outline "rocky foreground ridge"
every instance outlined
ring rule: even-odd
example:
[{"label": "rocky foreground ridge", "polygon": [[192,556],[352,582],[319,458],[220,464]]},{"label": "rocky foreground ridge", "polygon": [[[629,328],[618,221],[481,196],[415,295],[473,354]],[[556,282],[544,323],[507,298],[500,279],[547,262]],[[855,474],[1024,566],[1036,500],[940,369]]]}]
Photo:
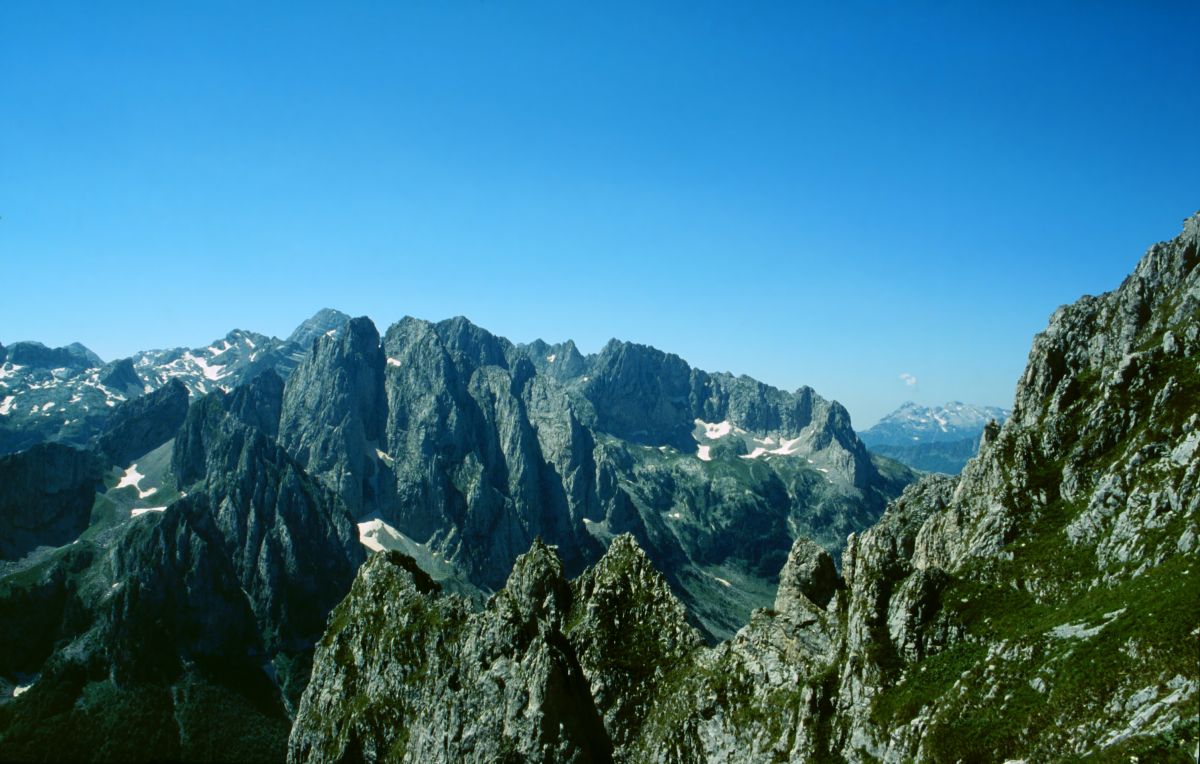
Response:
[{"label": "rocky foreground ridge", "polygon": [[802,538],[795,542],[782,571],[774,608],[757,610],[733,639],[708,648],[686,622],[683,609],[632,538],[617,538],[597,565],[569,583],[552,548],[536,542],[480,614],[444,593],[403,554],[376,554],[362,567],[349,597],[333,613],[289,740],[290,761],[610,761],[650,762],[1127,760],[1196,761],[1200,704],[1200,573],[1196,554],[1200,508],[1200,214],[1189,219],[1177,240],[1153,246],[1118,290],[1061,308],[1035,341],[1008,422],[986,430],[979,453],[958,478],[932,476],[907,489],[877,524],[847,541],[839,575],[827,550]]}]

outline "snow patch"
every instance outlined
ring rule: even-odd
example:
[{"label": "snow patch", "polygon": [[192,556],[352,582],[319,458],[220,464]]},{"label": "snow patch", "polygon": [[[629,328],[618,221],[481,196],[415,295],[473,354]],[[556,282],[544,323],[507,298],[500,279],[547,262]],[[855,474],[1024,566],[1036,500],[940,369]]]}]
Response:
[{"label": "snow patch", "polygon": [[167,507],[165,506],[158,507],[138,508],[131,510],[131,517],[137,517],[144,514],[154,512],[164,512]]},{"label": "snow patch", "polygon": [[755,459],[767,453],[768,453],[767,449],[760,447],[756,447],[752,452],[748,454],[742,455],[738,458],[747,459]]},{"label": "snow patch", "polygon": [[117,489],[132,486],[137,490],[139,499],[143,499],[148,497],[156,492],[157,488],[150,488],[144,491],[140,487],[140,482],[146,477],[139,472],[136,463],[126,470],[121,479],[115,487]]},{"label": "snow patch", "polygon": [[360,544],[373,551],[380,552],[388,550],[404,551],[404,547],[401,534],[394,528],[381,519],[377,518],[357,524]]},{"label": "snow patch", "polygon": [[727,435],[731,432],[732,426],[728,420],[718,423],[707,423],[700,419],[695,420],[696,425],[704,427],[705,431],[705,437],[711,440],[718,439]]},{"label": "snow patch", "polygon": [[206,379],[213,381],[217,381],[231,373],[225,369],[223,364],[209,364],[207,360],[194,355],[190,352],[185,352],[182,358],[191,362],[198,368]]},{"label": "snow patch", "polygon": [[0,403],[0,415],[6,416],[10,414],[12,404],[14,400],[14,396],[8,394]]},{"label": "snow patch", "polygon": [[397,359],[389,357],[387,360],[387,365],[392,366],[398,367],[402,366],[401,362]]},{"label": "snow patch", "polygon": [[704,445],[699,445],[697,454],[698,458],[703,461],[711,461],[711,450],[710,446]]},{"label": "snow patch", "polygon": [[1104,622],[1092,627],[1088,627],[1085,622],[1069,623],[1060,625],[1049,630],[1046,634],[1058,639],[1072,638],[1077,639],[1089,639],[1097,635],[1116,618],[1126,610],[1122,607],[1121,609],[1104,614]]},{"label": "snow patch", "polygon": [[554,363],[556,359],[556,354],[551,354],[546,357],[546,358],[549,363]]},{"label": "snow patch", "polygon": [[33,685],[33,683],[29,683],[31,684],[20,686],[15,686],[13,690],[12,697],[14,698],[18,697],[30,689]]},{"label": "snow patch", "polygon": [[732,583],[729,581],[720,577],[714,575],[710,576],[727,588],[732,588]]},{"label": "snow patch", "polygon": [[769,453],[780,455],[790,455],[796,453],[798,450],[797,445],[800,441],[802,439],[798,437],[790,440],[782,439],[781,437],[779,448],[773,449]]}]

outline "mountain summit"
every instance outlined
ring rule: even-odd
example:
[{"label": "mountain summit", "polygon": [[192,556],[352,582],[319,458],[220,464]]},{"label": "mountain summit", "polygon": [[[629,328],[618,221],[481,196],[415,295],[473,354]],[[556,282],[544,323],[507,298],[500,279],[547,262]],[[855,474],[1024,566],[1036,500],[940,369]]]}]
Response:
[{"label": "mountain summit", "polygon": [[914,468],[926,471],[957,474],[977,451],[982,434],[989,423],[1003,424],[1010,414],[1009,410],[998,407],[967,404],[955,401],[942,406],[927,407],[908,401],[870,428],[859,433],[860,438],[874,452],[888,456]]}]

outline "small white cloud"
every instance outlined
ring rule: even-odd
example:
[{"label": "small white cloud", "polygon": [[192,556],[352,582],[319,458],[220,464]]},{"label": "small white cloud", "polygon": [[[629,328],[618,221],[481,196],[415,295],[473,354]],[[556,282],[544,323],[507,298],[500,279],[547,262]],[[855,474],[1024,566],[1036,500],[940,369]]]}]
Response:
[{"label": "small white cloud", "polygon": [[915,386],[918,380],[914,375],[904,372],[899,375],[899,378],[908,386]]}]

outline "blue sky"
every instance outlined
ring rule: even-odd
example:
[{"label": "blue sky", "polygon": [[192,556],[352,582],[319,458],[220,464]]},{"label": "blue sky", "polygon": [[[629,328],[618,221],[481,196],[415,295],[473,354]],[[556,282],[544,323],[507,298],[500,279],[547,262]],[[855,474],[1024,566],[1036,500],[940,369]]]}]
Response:
[{"label": "blue sky", "polygon": [[235,327],[282,335],[323,305],[372,316],[381,328],[407,314],[436,320],[460,314],[515,341],[573,339],[587,352],[614,336],[669,349],[702,368],[746,373],[789,390],[805,383],[846,405],[861,428],[907,399],[1008,404],[1034,335],[1057,305],[1115,287],[1150,243],[1177,235],[1181,219],[1200,207],[1200,97],[1200,3],[734,3],[422,2],[400,3],[8,3],[0,16],[0,340],[81,341],[108,359],[149,347],[201,345]]}]

